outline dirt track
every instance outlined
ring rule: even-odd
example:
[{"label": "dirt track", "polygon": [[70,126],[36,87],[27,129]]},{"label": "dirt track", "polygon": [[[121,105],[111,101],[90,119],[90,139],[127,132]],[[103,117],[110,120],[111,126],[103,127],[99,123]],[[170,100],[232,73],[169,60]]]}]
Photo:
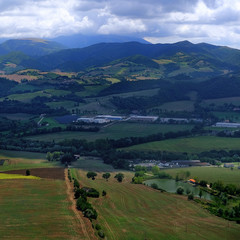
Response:
[{"label": "dirt track", "polygon": [[73,184],[71,184],[68,178],[68,171],[66,168],[64,171],[65,175],[65,179],[67,188],[67,193],[69,200],[72,204],[71,203],[71,208],[75,215],[77,219],[80,226],[79,227],[81,228],[82,236],[78,236],[81,237],[77,239],[97,240],[97,239],[92,228],[90,221],[84,217],[82,213],[76,209],[76,200],[74,199],[73,188]]}]

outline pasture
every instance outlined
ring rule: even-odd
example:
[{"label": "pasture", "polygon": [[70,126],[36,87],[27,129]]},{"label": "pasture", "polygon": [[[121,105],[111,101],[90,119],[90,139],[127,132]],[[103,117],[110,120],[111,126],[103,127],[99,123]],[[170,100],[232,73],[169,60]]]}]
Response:
[{"label": "pasture", "polygon": [[143,144],[136,145],[128,148],[124,148],[124,150],[130,150],[151,151],[161,151],[180,152],[195,153],[199,153],[204,151],[217,150],[239,150],[240,148],[240,140],[237,138],[229,138],[209,136],[200,136],[198,137],[190,137],[186,138],[170,139],[168,140],[151,142]]},{"label": "pasture", "polygon": [[0,219],[1,223],[0,228],[0,233],[1,239],[47,239],[80,239],[81,232],[77,225],[72,211],[69,209],[70,203],[67,199],[66,190],[64,182],[60,180],[25,180],[19,179],[15,180],[0,180],[1,184],[0,193],[0,206],[1,210]]},{"label": "pasture", "polygon": [[190,240],[207,239],[211,240],[226,239],[232,240],[239,239],[240,226],[232,222],[228,222],[220,218],[213,216],[203,209],[197,204],[188,200],[183,196],[178,196],[174,194],[163,193],[143,185],[136,185],[130,183],[133,174],[129,172],[124,172],[125,177],[122,183],[118,183],[113,177],[116,173],[111,173],[112,175],[108,181],[104,180],[99,173],[95,181],[86,178],[86,172],[79,170],[73,169],[74,176],[77,176],[81,185],[95,188],[99,191],[105,190],[108,196],[97,199],[89,199],[99,214],[98,221],[105,233],[108,240],[138,240],[151,239]]},{"label": "pasture", "polygon": [[187,167],[189,168],[178,169],[180,168],[170,169],[164,169],[163,171],[169,174],[174,178],[175,178],[177,174],[181,175],[181,173],[188,171],[190,172],[190,177],[188,178],[192,178],[196,177],[200,180],[205,180],[212,183],[217,181],[220,180],[225,184],[235,184],[240,186],[240,170],[236,169],[235,167],[232,171],[230,168],[218,167]]},{"label": "pasture", "polygon": [[25,169],[36,168],[57,167],[61,165],[57,162],[48,162],[46,159],[46,154],[36,153],[24,152],[16,151],[12,151],[0,150],[0,160],[5,160],[3,165],[1,166],[0,167],[0,172],[12,170]]},{"label": "pasture", "polygon": [[109,126],[101,128],[100,132],[68,132],[70,131],[39,135],[27,137],[27,139],[38,140],[43,141],[47,140],[48,141],[61,141],[65,139],[85,139],[89,141],[93,141],[97,139],[106,139],[104,138],[118,139],[126,137],[142,137],[161,132],[164,133],[171,131],[173,132],[185,130],[191,130],[192,125],[178,125],[173,124],[169,125],[165,124],[156,124],[138,123],[134,123],[120,122]]},{"label": "pasture", "polygon": [[192,101],[177,101],[173,102],[169,102],[165,103],[159,107],[158,108],[163,110],[172,111],[185,111],[190,112],[194,111],[194,102]]}]

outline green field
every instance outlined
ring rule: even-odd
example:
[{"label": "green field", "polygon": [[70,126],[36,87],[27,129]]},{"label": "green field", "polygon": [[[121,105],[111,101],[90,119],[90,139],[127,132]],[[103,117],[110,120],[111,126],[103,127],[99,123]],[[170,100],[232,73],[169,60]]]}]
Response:
[{"label": "green field", "polygon": [[240,122],[240,113],[238,112],[212,112],[213,115],[219,118],[220,118],[221,121],[228,120],[232,121],[233,122]]},{"label": "green field", "polygon": [[0,150],[0,160],[4,159],[5,161],[3,165],[4,166],[0,166],[0,172],[3,171],[15,170],[20,169],[39,168],[54,167],[58,167],[60,164],[56,162],[48,162],[46,159],[46,154],[38,153],[23,152],[15,151],[10,151]]},{"label": "green field", "polygon": [[165,169],[162,171],[166,172],[175,178],[178,173],[189,171],[191,174],[189,178],[193,178],[196,177],[200,180],[205,180],[212,183],[217,181],[220,180],[225,184],[235,184],[240,186],[240,170],[236,169],[235,167],[232,171],[230,168],[218,167],[188,167],[190,168],[176,169]]},{"label": "green field", "polygon": [[219,105],[223,105],[224,103],[231,104],[231,103],[235,105],[240,105],[240,97],[230,97],[228,98],[211,99],[205,100],[203,102],[203,105],[208,105],[212,104]]},{"label": "green field", "polygon": [[75,162],[73,162],[71,167],[78,168],[82,169],[86,171],[92,171],[99,172],[106,171],[110,172],[115,171],[117,170],[113,168],[112,165],[107,164],[103,163],[103,160],[99,158],[93,157],[86,157],[82,156],[84,157],[80,157],[80,159]]},{"label": "green field", "polygon": [[64,182],[60,180],[1,180],[0,197],[0,206],[1,210],[0,219],[1,222],[0,227],[0,239],[20,239],[24,240],[29,239],[79,239],[77,237],[79,233],[75,225],[75,220],[72,212],[69,208],[69,203],[66,199],[66,191]]},{"label": "green field", "polygon": [[194,102],[192,101],[177,101],[175,102],[171,102],[165,103],[159,107],[160,109],[170,111],[185,111],[190,112],[194,111]]},{"label": "green field", "polygon": [[207,239],[211,240],[228,239],[230,240],[239,239],[240,226],[232,222],[229,222],[210,214],[196,203],[188,201],[186,197],[178,196],[174,194],[162,193],[143,185],[136,185],[130,183],[133,174],[125,172],[125,178],[123,183],[118,183],[113,177],[113,172],[109,181],[103,180],[100,174],[95,181],[86,178],[86,172],[74,170],[72,170],[84,186],[93,187],[100,191],[105,190],[108,196],[97,199],[91,199],[92,204],[97,210],[99,214],[98,221],[105,233],[108,240],[129,240],[160,239],[178,240]]},{"label": "green field", "polygon": [[165,151],[178,152],[199,153],[204,151],[217,150],[239,150],[240,148],[240,142],[239,138],[227,138],[221,137],[205,136],[201,136],[199,137],[194,137],[174,139],[171,139],[163,141],[159,141],[142,144],[136,145],[128,148],[124,148],[124,150],[131,150],[152,151]]},{"label": "green field", "polygon": [[93,141],[97,139],[102,139],[106,138],[117,139],[127,137],[141,137],[153,134],[160,132],[165,133],[170,131],[175,132],[175,131],[190,130],[192,127],[192,125],[173,125],[175,124],[170,125],[164,124],[165,125],[158,124],[134,123],[120,122],[122,123],[117,123],[107,127],[103,128],[98,132],[62,132],[49,134],[45,134],[34,136],[27,137],[27,139],[38,140],[43,141],[45,140],[50,141],[54,140],[55,141],[60,141],[66,139],[86,139],[89,141]]}]

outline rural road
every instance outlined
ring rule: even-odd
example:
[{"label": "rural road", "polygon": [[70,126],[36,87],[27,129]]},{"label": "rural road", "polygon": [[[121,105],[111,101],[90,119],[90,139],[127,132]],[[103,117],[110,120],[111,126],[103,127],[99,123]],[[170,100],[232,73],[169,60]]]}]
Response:
[{"label": "rural road", "polygon": [[92,228],[90,221],[84,217],[82,213],[76,209],[76,201],[74,198],[73,184],[69,181],[68,176],[68,169],[65,169],[64,172],[65,176],[65,180],[67,189],[67,192],[68,198],[71,203],[71,209],[74,213],[80,225],[81,226],[76,226],[78,227],[76,228],[81,227],[81,231],[83,235],[82,235],[80,239],[78,235],[78,239],[91,240],[97,240],[97,239]]}]

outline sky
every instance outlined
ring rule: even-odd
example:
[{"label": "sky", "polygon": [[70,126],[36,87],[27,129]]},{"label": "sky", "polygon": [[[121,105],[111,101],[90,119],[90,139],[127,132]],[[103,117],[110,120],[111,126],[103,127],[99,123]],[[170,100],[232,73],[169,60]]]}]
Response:
[{"label": "sky", "polygon": [[27,37],[44,38],[52,38],[63,35],[68,35],[80,33],[88,35],[97,34],[113,34],[140,37],[153,43],[170,43],[184,40],[188,40],[194,43],[205,42],[217,45],[224,45],[240,49],[240,0],[120,0],[15,0],[0,0],[0,38],[23,38]]}]

